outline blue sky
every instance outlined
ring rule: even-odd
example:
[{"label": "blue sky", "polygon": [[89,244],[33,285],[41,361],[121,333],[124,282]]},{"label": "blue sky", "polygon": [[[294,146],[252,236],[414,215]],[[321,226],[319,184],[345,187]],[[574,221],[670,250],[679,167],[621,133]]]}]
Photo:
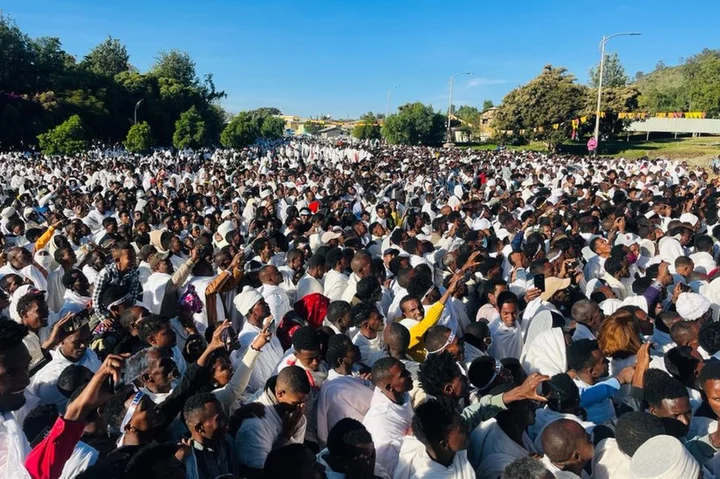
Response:
[{"label": "blue sky", "polygon": [[589,68],[599,60],[598,44],[603,34],[639,30],[643,36],[611,39],[607,50],[617,51],[628,73],[652,70],[659,59],[670,65],[707,47],[719,48],[717,30],[720,1],[695,0],[691,2],[634,0],[589,2],[551,0],[481,1],[331,1],[153,0],[138,1],[56,0],[1,0],[0,9],[32,36],[59,36],[66,50],[80,58],[109,34],[126,44],[133,65],[146,72],[159,50],[175,48],[189,52],[197,64],[198,74],[213,72],[216,86],[228,94],[222,105],[232,113],[262,106],[276,106],[286,113],[307,116],[330,114],[336,117],[356,117],[367,111],[385,112],[387,91],[397,86],[392,95],[392,108],[409,101],[422,101],[440,109],[447,109],[449,75],[467,71],[475,75],[457,79],[452,103],[480,106],[486,98],[498,104],[506,93],[537,75],[546,63],[565,67],[585,83]]}]

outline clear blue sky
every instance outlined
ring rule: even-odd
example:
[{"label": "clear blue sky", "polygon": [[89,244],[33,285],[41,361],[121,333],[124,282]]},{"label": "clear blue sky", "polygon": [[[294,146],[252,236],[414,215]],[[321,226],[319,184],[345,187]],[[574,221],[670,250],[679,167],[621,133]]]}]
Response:
[{"label": "clear blue sky", "polygon": [[720,2],[699,0],[689,2],[636,0],[587,2],[551,0],[479,1],[417,1],[372,0],[346,1],[142,0],[2,0],[0,8],[31,36],[59,36],[66,50],[80,58],[109,34],[126,43],[133,65],[146,72],[159,50],[175,48],[189,52],[196,62],[199,75],[212,72],[217,86],[229,95],[222,104],[231,112],[272,105],[290,114],[313,116],[324,113],[339,117],[355,117],[367,111],[385,112],[387,90],[398,85],[392,96],[392,107],[411,101],[421,101],[442,109],[447,108],[449,75],[467,70],[475,75],[457,79],[453,103],[480,106],[485,98],[499,104],[506,92],[536,76],[546,63],[566,67],[585,83],[589,68],[599,60],[598,44],[603,34],[639,30],[643,36],[612,39],[608,51],[617,51],[629,75],[651,70],[660,59],[670,66],[706,47],[719,48],[717,28]]}]

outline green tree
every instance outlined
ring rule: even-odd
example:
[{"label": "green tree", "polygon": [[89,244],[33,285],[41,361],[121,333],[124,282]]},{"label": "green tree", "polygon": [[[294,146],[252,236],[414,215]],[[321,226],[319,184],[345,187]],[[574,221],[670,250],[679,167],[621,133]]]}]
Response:
[{"label": "green tree", "polygon": [[700,53],[688,59],[683,66],[683,70],[686,80],[688,99],[688,109],[696,111],[702,111],[706,112],[711,116],[716,116],[720,115],[720,50],[715,50],[705,49]]},{"label": "green tree", "polygon": [[45,133],[38,136],[39,145],[43,153],[49,155],[65,155],[81,153],[86,147],[85,135],[81,119],[78,115],[74,115],[61,124]]},{"label": "green tree", "polygon": [[149,151],[152,147],[154,142],[150,125],[146,122],[140,122],[132,126],[128,132],[124,145],[127,150],[133,153],[144,153]]},{"label": "green tree", "polygon": [[482,112],[485,112],[490,109],[494,107],[492,100],[484,100],[483,105]]},{"label": "green tree", "polygon": [[188,53],[177,50],[172,50],[168,51],[160,51],[150,71],[151,74],[159,78],[165,78],[173,80],[182,86],[193,86],[199,83],[196,73],[196,65]]},{"label": "green tree", "polygon": [[129,61],[129,55],[125,46],[117,39],[108,36],[108,38],[96,46],[86,55],[81,63],[81,66],[99,75],[113,78],[118,74],[129,70],[130,66]]},{"label": "green tree", "polygon": [[[607,87],[610,88],[627,86],[629,80],[624,68],[621,63],[617,54],[618,53],[606,54],[603,69],[603,88]],[[599,82],[600,75],[599,77],[600,63],[590,69],[589,76],[589,84],[591,88],[597,89]]]},{"label": "green tree", "polygon": [[[525,137],[544,141],[551,151],[570,136],[571,126],[566,120],[576,118],[586,105],[587,89],[577,84],[574,77],[564,69],[546,65],[540,75],[525,85],[517,88],[506,95],[495,116],[495,129],[502,131],[514,131],[516,135],[525,130]],[[552,125],[567,122],[555,129]],[[542,131],[536,131],[535,127],[542,127]]]},{"label": "green tree", "polygon": [[222,145],[227,148],[243,148],[254,143],[260,134],[261,124],[257,117],[249,112],[241,112],[235,115],[227,125],[221,134],[220,141]]},{"label": "green tree", "polygon": [[410,104],[406,104],[400,107],[398,113],[390,116],[385,120],[381,130],[383,136],[388,143],[395,144],[418,145],[436,146],[442,144],[445,130],[445,116],[435,112],[432,107],[417,102]]},{"label": "green tree", "polygon": [[268,115],[263,117],[260,130],[260,136],[263,138],[272,140],[281,138],[283,136],[285,128],[285,123],[283,119],[275,116]]},{"label": "green tree", "polygon": [[324,127],[319,122],[308,120],[303,125],[304,134],[305,133],[311,135],[315,135]]},{"label": "green tree", "polygon": [[173,145],[179,149],[189,148],[196,149],[201,147],[205,144],[206,124],[194,105],[188,110],[183,112],[175,123],[175,131],[173,135]]},{"label": "green tree", "polygon": [[368,139],[377,139],[381,138],[381,128],[377,118],[372,112],[368,112],[368,113],[361,116],[361,117],[353,129],[352,134],[355,138],[363,140]]},{"label": "green tree", "polygon": [[33,47],[32,40],[18,28],[16,24],[10,18],[5,16],[0,12],[0,57],[0,91],[17,92],[31,91],[36,83],[35,67],[36,53]]}]

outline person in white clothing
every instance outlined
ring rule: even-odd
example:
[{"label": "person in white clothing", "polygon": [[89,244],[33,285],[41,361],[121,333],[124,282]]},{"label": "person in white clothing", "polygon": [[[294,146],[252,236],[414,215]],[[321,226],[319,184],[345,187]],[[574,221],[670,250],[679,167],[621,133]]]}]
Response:
[{"label": "person in white clothing", "polygon": [[318,463],[324,466],[327,479],[344,479],[348,477],[370,477],[382,479],[387,479],[391,477],[376,460],[376,453],[374,445],[374,439],[361,422],[351,418],[344,418],[333,427],[329,434],[327,448],[321,451],[317,456]]},{"label": "person in white clothing", "polygon": [[[270,314],[269,307],[260,293],[248,286],[244,291],[236,296],[233,302],[238,312],[245,317],[242,330],[238,334],[239,349],[231,354],[231,359],[235,367],[246,352],[250,348],[255,337],[264,330],[263,322]],[[273,333],[271,340],[263,349],[262,353],[257,361],[250,377],[246,391],[243,397],[247,399],[258,392],[263,390],[268,379],[272,376],[276,366],[283,356],[284,352],[281,343]]]},{"label": "person in white clothing", "polygon": [[359,329],[358,333],[354,336],[353,343],[358,346],[361,354],[361,361],[365,364],[370,367],[380,358],[388,355],[384,347],[383,335],[382,332],[385,326],[383,319],[376,306],[366,303],[359,303],[352,307],[351,311],[351,315],[353,322],[353,326]]},{"label": "person in white clothing", "polygon": [[325,273],[325,258],[319,255],[312,255],[308,261],[308,267],[306,273],[297,283],[296,302],[300,300],[307,295],[314,293],[324,293],[324,288],[321,281]]},{"label": "person in white clothing", "polygon": [[3,439],[0,443],[0,477],[6,478],[29,479],[30,475],[24,467],[25,460],[31,449],[27,439],[13,413],[23,407],[27,401],[24,392],[30,381],[29,376],[29,368],[31,357],[23,343],[23,339],[27,333],[27,327],[8,319],[0,319],[0,435]]},{"label": "person in white clothing", "polygon": [[268,305],[271,314],[278,322],[282,320],[287,312],[291,311],[291,306],[286,293],[279,285],[281,284],[283,279],[282,275],[274,265],[267,265],[260,269],[258,277],[262,284],[262,286],[259,290]]},{"label": "person in white clothing", "polygon": [[72,364],[85,367],[93,373],[97,371],[101,364],[96,354],[88,347],[91,339],[91,333],[88,325],[84,324],[78,329],[66,334],[57,349],[50,352],[52,359],[49,363],[34,375],[26,393],[39,399],[36,405],[55,404],[60,412],[64,412],[69,399],[57,388],[58,379],[65,368]]},{"label": "person in white clothing", "polygon": [[261,417],[254,417],[244,420],[235,437],[235,453],[240,466],[241,475],[260,478],[268,454],[274,449],[287,444],[303,443],[306,429],[306,422],[303,405],[307,396],[310,392],[310,384],[305,371],[298,366],[289,366],[281,371],[268,386],[257,401],[265,406],[265,414]]},{"label": "person in white clothing", "polygon": [[348,278],[343,272],[345,262],[343,252],[340,248],[333,248],[327,252],[325,256],[327,272],[324,279],[324,295],[331,301],[341,300],[346,288],[348,284]]},{"label": "person in white clothing", "polygon": [[351,268],[353,272],[349,277],[347,286],[343,294],[341,299],[351,304],[356,293],[357,283],[363,278],[372,275],[372,257],[368,252],[362,251],[358,251],[353,258],[351,262]]},{"label": "person in white clothing", "polygon": [[585,430],[577,421],[566,419],[561,419],[550,424],[542,433],[542,444],[545,455],[545,463],[554,474],[556,478],[580,478],[586,465],[592,460],[594,453],[594,447],[589,434]]},{"label": "person in white clothing", "polygon": [[405,436],[401,447],[398,464],[394,474],[394,479],[422,479],[426,478],[449,479],[474,479],[476,474],[467,457],[469,434],[466,423],[451,401],[444,398],[429,400],[416,407],[412,421],[412,436]]},{"label": "person in white clothing", "polygon": [[409,434],[413,413],[409,392],[413,387],[413,378],[402,362],[397,359],[389,357],[379,359],[372,368],[372,379],[375,387],[370,408],[364,418],[363,423],[372,436],[377,456],[377,462],[381,465],[392,475],[395,471],[404,437]]},{"label": "person in white clothing", "polygon": [[499,318],[494,320],[489,323],[490,334],[492,338],[492,343],[488,350],[488,354],[496,358],[514,358],[519,359],[521,355],[523,347],[523,341],[521,328],[518,323],[519,309],[519,302],[517,296],[513,293],[506,291],[498,295],[498,302]]}]

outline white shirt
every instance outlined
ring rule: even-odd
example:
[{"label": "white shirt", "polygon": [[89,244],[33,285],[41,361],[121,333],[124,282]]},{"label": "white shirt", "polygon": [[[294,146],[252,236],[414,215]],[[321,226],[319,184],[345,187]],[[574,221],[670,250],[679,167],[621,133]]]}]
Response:
[{"label": "white shirt", "polygon": [[348,283],[344,292],[341,299],[346,302],[351,303],[357,291],[357,284],[360,279],[355,273],[352,273],[348,279]]},{"label": "white shirt", "polygon": [[254,469],[263,469],[268,454],[274,449],[291,444],[302,444],[304,440],[307,420],[303,415],[289,439],[282,438],[283,422],[275,407],[277,401],[270,391],[264,391],[257,401],[265,406],[265,415],[261,418],[253,417],[244,420],[236,435],[235,442],[235,454],[239,463]]},{"label": "white shirt", "polygon": [[376,452],[376,460],[392,475],[397,465],[402,444],[405,436],[411,434],[411,423],[413,415],[413,411],[409,395],[406,395],[404,404],[396,404],[384,395],[379,389],[375,388],[369,409],[366,414],[363,423],[372,436]]},{"label": "white shirt", "polygon": [[388,355],[384,348],[383,333],[379,332],[377,337],[373,339],[367,339],[360,331],[351,341],[360,349],[361,361],[365,364],[370,367],[379,359]]},{"label": "white shirt", "polygon": [[[277,337],[273,335],[269,343],[262,348],[259,358],[256,362],[253,370],[244,396],[248,397],[259,391],[263,390],[266,382],[273,374],[276,366],[284,354],[283,349]],[[238,340],[240,344],[240,350],[234,351],[230,356],[234,366],[239,362],[249,348],[251,343],[259,333],[260,329],[251,324],[249,321],[245,321],[243,327],[238,336]]]},{"label": "white shirt", "polygon": [[73,364],[86,367],[93,373],[97,371],[101,365],[101,362],[95,353],[91,349],[87,349],[79,361],[73,362],[66,358],[58,349],[50,351],[52,360],[35,374],[26,390],[26,394],[34,396],[39,399],[38,405],[53,404],[57,405],[59,412],[63,414],[69,401],[69,399],[61,394],[57,387],[57,382],[60,375],[67,367]]},{"label": "white shirt", "polygon": [[331,302],[334,301],[341,300],[348,283],[348,277],[342,273],[333,270],[329,270],[324,277],[324,294]]},{"label": "white shirt", "polygon": [[467,457],[467,451],[463,450],[456,453],[452,463],[448,468],[438,463],[429,457],[424,445],[413,436],[406,436],[403,441],[400,451],[399,461],[393,477],[395,479],[476,479],[476,474]]},{"label": "white shirt", "polygon": [[30,452],[31,448],[20,425],[12,413],[4,413],[0,415],[0,478],[5,479],[30,479],[30,475],[24,467],[24,463],[27,456]]},{"label": "white shirt", "polygon": [[269,307],[271,313],[277,322],[278,324],[284,318],[285,314],[292,310],[288,297],[285,291],[277,285],[265,284],[258,290],[262,295]]},{"label": "white shirt", "polygon": [[324,294],[324,289],[322,284],[320,281],[306,273],[298,282],[297,286],[296,297],[296,302],[301,300],[305,296],[313,293],[317,293]]},{"label": "white shirt", "polygon": [[[317,436],[322,444],[326,444],[329,431],[342,419],[348,417],[362,422],[371,405],[373,394],[372,387],[368,385],[366,381],[353,376],[340,376],[332,369],[322,385],[317,400]],[[377,439],[373,437],[375,443],[377,448]]]},{"label": "white shirt", "polygon": [[712,255],[706,252],[699,252],[689,255],[690,258],[693,262],[695,267],[695,271],[698,271],[704,274],[707,274],[711,271],[717,267],[717,265],[712,256]]},{"label": "white shirt", "polygon": [[513,358],[520,359],[523,347],[523,342],[521,328],[517,326],[508,327],[504,322],[498,319],[490,322],[489,327],[490,333],[493,341],[488,350],[488,354],[496,359]]}]

